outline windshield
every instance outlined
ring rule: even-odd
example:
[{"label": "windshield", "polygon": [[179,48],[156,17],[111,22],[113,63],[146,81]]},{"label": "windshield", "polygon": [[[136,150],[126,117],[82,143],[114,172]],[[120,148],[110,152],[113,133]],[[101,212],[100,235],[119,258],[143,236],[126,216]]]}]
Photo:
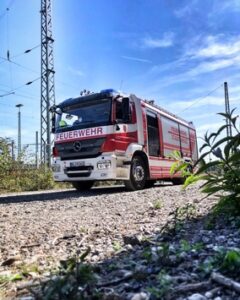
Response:
[{"label": "windshield", "polygon": [[62,109],[62,113],[56,115],[56,132],[72,130],[83,128],[98,126],[109,125],[111,120],[111,99],[104,99],[102,100],[79,103],[78,105],[70,106],[66,107]]}]

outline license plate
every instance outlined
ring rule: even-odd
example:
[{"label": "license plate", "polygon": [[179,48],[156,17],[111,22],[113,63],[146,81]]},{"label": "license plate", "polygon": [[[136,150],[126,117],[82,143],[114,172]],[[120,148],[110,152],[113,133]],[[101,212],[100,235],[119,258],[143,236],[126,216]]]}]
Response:
[{"label": "license plate", "polygon": [[85,165],[85,162],[83,161],[79,161],[81,162],[70,162],[70,167],[74,167],[83,166]]}]

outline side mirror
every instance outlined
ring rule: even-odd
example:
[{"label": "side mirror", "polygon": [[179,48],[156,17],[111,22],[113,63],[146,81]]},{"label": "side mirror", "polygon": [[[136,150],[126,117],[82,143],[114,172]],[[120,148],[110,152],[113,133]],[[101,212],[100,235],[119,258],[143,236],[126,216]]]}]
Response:
[{"label": "side mirror", "polygon": [[122,108],[123,118],[123,122],[127,122],[126,123],[130,121],[130,109],[129,98],[123,98],[122,101]]},{"label": "side mirror", "polygon": [[56,127],[55,128],[56,120],[56,114],[60,114],[58,115],[62,114],[62,112],[61,108],[60,108],[55,105],[54,105],[48,110],[50,111],[52,115],[51,120],[51,132],[54,133],[55,133]]}]

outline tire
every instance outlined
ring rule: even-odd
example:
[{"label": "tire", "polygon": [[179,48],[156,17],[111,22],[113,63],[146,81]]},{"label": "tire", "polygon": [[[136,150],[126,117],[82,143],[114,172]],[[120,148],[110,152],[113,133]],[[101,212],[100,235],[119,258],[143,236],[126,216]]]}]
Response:
[{"label": "tire", "polygon": [[130,179],[124,182],[126,189],[130,191],[140,190],[144,188],[146,183],[147,173],[146,165],[142,158],[139,156],[134,156],[131,163],[130,174]]},{"label": "tire", "polygon": [[147,182],[146,180],[145,188],[152,188],[156,182],[155,180],[148,180]]},{"label": "tire", "polygon": [[180,185],[184,184],[185,180],[184,178],[173,178],[172,181],[173,185]]},{"label": "tire", "polygon": [[91,189],[94,184],[94,181],[74,181],[76,182],[72,182],[72,186],[78,191],[86,191]]}]

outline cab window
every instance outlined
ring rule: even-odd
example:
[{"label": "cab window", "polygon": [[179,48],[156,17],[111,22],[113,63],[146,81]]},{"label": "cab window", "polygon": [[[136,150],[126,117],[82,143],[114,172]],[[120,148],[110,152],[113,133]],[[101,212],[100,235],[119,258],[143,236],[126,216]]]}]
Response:
[{"label": "cab window", "polygon": [[[123,122],[123,112],[122,103],[121,99],[119,100],[117,100],[116,103],[116,121],[121,122]],[[132,121],[132,106],[130,103],[130,124]]]}]

